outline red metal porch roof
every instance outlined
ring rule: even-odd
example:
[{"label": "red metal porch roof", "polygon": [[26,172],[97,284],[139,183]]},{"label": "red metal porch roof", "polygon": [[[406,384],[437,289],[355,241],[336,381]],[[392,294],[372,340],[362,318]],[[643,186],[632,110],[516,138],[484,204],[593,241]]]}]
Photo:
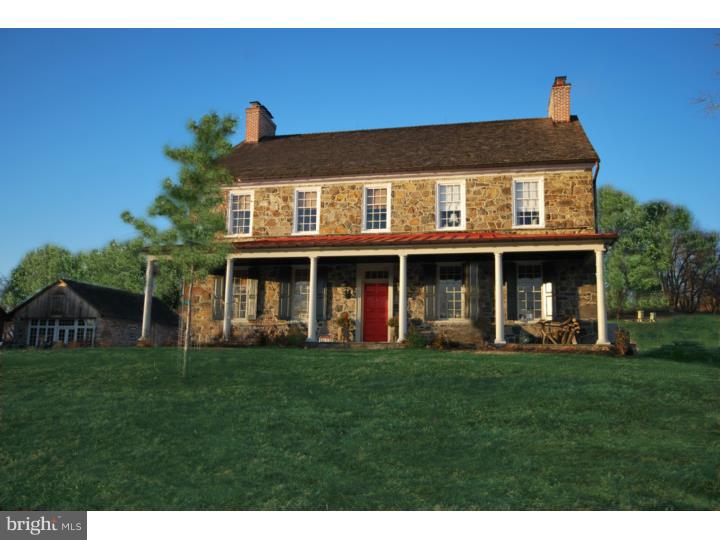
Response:
[{"label": "red metal porch roof", "polygon": [[409,233],[372,233],[349,235],[304,235],[277,237],[258,238],[245,241],[237,241],[233,244],[237,249],[280,248],[307,247],[363,247],[401,245],[415,245],[457,243],[522,242],[565,242],[602,240],[611,243],[618,237],[617,233],[531,233],[527,234],[513,233],[498,233],[458,231],[456,232]]}]

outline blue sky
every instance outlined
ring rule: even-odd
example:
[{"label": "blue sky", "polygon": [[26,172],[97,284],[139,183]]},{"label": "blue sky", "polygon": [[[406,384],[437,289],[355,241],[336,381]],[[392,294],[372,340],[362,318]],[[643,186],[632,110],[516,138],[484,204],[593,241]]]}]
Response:
[{"label": "blue sky", "polygon": [[[0,30],[0,223],[3,232],[0,253],[0,275],[7,275],[26,251],[51,241],[73,250],[98,247],[112,239],[129,239],[134,232],[118,218],[123,209],[142,214],[158,191],[161,180],[176,169],[162,154],[162,146],[188,142],[184,124],[210,110],[242,116],[249,101],[260,100],[272,111],[281,134],[545,116],[552,77],[562,74],[573,84],[572,113],[578,115],[602,159],[599,184],[612,184],[644,200],[661,198],[689,207],[703,228],[720,230],[720,150],[720,116],[710,117],[691,101],[703,91],[720,91],[720,49],[712,47],[720,38],[718,30],[101,30]],[[242,140],[242,125],[234,140]]]}]

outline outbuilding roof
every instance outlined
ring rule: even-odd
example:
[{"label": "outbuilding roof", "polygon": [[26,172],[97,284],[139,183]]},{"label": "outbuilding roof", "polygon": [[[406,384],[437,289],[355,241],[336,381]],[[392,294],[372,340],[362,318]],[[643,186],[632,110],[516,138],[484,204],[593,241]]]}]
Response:
[{"label": "outbuilding roof", "polygon": [[[144,299],[144,295],[118,289],[67,279],[60,279],[45,287],[17,306],[7,315],[10,316],[34,298],[56,284],[64,283],[79,296],[98,311],[102,318],[118,319],[136,322],[141,322],[142,318]],[[152,309],[152,319],[154,323],[165,325],[175,326],[179,323],[177,314],[157,298],[153,298]]]},{"label": "outbuilding roof", "polygon": [[258,143],[244,142],[236,146],[223,162],[239,182],[301,179],[363,175],[423,173],[460,171],[517,166],[539,166],[588,163],[595,163],[599,159],[577,117],[573,116],[570,122],[555,122],[549,118],[539,118],[349,131],[263,137]]}]

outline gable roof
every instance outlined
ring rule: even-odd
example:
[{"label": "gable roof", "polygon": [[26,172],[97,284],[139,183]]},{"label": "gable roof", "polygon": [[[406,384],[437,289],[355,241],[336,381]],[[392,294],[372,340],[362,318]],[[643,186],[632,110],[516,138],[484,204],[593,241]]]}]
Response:
[{"label": "gable roof", "polygon": [[[120,319],[135,322],[141,322],[144,302],[144,295],[113,288],[67,279],[59,279],[39,291],[14,308],[8,315],[12,315],[24,305],[53,286],[63,282],[74,292],[99,312],[102,318]],[[157,298],[153,298],[152,309],[152,321],[164,325],[178,325],[178,315]]]},{"label": "gable roof", "polygon": [[549,118],[541,118],[351,131],[265,137],[258,143],[240,143],[223,162],[234,177],[241,181],[283,180],[361,175],[464,171],[479,169],[519,166],[593,163],[599,159],[576,116],[572,116],[570,122],[556,123]]}]

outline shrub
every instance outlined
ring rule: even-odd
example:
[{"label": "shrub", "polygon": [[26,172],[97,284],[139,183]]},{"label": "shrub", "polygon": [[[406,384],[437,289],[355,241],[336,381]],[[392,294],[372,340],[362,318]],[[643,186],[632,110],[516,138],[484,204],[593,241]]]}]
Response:
[{"label": "shrub", "polygon": [[427,338],[414,326],[411,326],[408,331],[405,342],[405,346],[408,348],[425,348],[428,342]]},{"label": "shrub", "polygon": [[306,344],[307,336],[305,332],[299,327],[290,327],[285,335],[285,341],[287,346],[294,347],[301,347]]},{"label": "shrub", "polygon": [[439,333],[430,343],[430,347],[437,350],[442,350],[455,349],[460,346],[459,342],[450,339],[443,333]]},{"label": "shrub", "polygon": [[351,339],[351,334],[354,328],[354,321],[350,317],[348,312],[343,312],[336,320],[337,325],[341,331],[342,337],[342,342],[349,342]]}]

